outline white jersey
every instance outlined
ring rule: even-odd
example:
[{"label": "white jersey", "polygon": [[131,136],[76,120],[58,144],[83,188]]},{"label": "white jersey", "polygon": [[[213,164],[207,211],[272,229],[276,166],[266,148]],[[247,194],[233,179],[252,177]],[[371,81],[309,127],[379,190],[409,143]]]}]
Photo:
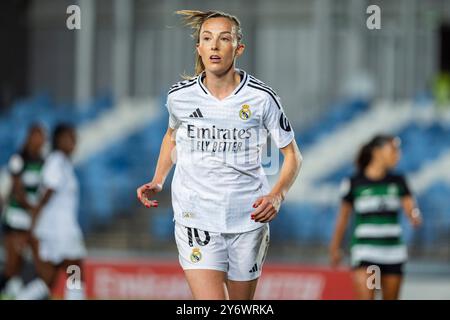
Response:
[{"label": "white jersey", "polygon": [[174,212],[174,218],[179,224],[213,232],[236,233],[251,231],[264,225],[251,220],[252,205],[257,198],[270,192],[269,185],[261,164],[261,152],[269,133],[279,149],[286,146],[294,139],[294,133],[283,111],[280,100],[273,90],[255,78],[240,69],[241,83],[229,96],[222,100],[215,98],[202,83],[203,74],[193,79],[180,82],[174,85],[169,92],[167,102],[169,114],[169,127],[176,129],[176,166],[172,184],[172,200]]},{"label": "white jersey", "polygon": [[42,185],[44,189],[52,189],[53,193],[48,202],[42,209],[38,217],[36,227],[34,231],[38,238],[52,238],[56,239],[79,238],[83,237],[77,220],[77,216],[79,199],[78,182],[74,172],[73,166],[70,160],[65,154],[60,151],[54,151],[49,155],[44,164],[42,172]]}]

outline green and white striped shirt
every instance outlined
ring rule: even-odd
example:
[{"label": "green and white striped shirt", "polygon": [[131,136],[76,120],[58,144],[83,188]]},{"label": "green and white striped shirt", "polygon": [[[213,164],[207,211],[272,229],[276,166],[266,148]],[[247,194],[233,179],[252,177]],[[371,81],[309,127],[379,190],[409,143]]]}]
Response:
[{"label": "green and white striped shirt", "polygon": [[399,213],[402,208],[401,199],[411,194],[407,184],[403,176],[389,173],[382,180],[371,180],[361,174],[356,175],[344,181],[342,185],[342,200],[351,203],[355,214],[352,232],[351,247],[351,257],[352,265],[356,266],[363,261],[384,264],[393,264],[402,263],[407,260],[407,249],[402,239],[402,232]]},{"label": "green and white striped shirt", "polygon": [[[23,152],[22,153],[13,155],[9,160],[8,167],[10,174],[20,178],[23,186],[25,189],[27,201],[31,204],[36,204],[38,200],[38,190],[41,180],[41,173],[44,161],[41,158],[33,159]],[[8,204],[5,209],[3,217],[3,222],[6,226],[14,229],[28,231],[31,225],[31,215],[20,205],[16,195],[12,193],[9,198]]]}]

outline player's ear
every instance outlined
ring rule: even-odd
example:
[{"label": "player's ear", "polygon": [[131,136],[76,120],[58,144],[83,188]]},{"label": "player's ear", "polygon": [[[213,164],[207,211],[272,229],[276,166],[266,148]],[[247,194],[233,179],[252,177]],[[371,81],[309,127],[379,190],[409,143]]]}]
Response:
[{"label": "player's ear", "polygon": [[199,48],[199,43],[197,43],[196,46],[197,53],[200,57],[201,56]]},{"label": "player's ear", "polygon": [[240,42],[237,46],[235,53],[235,56],[236,58],[241,56],[243,53],[245,49],[245,45],[241,43]]}]

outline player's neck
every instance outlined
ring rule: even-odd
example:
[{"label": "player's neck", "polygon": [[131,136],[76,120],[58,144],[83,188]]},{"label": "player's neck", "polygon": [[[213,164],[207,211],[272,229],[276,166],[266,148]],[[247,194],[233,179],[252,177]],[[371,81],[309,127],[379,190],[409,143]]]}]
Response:
[{"label": "player's neck", "polygon": [[221,100],[225,98],[231,94],[240,83],[240,75],[236,72],[234,67],[231,67],[225,74],[217,75],[207,71],[205,71],[205,78],[203,81],[203,83],[212,95],[218,99]]},{"label": "player's neck", "polygon": [[386,169],[382,166],[374,163],[367,166],[367,167],[364,171],[365,176],[370,179],[373,180],[378,180],[383,179],[386,175]]}]

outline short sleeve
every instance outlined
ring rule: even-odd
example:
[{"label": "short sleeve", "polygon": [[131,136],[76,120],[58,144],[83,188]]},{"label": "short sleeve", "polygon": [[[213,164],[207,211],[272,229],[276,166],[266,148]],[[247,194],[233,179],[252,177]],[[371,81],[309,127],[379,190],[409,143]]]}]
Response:
[{"label": "short sleeve", "polygon": [[11,175],[16,176],[20,175],[23,172],[24,168],[24,161],[22,157],[18,154],[13,154],[9,160],[8,165],[8,169]]},{"label": "short sleeve", "polygon": [[266,129],[270,132],[271,136],[278,148],[282,148],[288,145],[294,138],[294,133],[292,128],[286,116],[282,107],[281,102],[278,96],[271,95],[268,100],[264,114],[263,119],[264,125]]},{"label": "short sleeve", "polygon": [[408,184],[404,176],[399,176],[399,182],[400,192],[400,196],[407,196],[411,195],[411,192]]},{"label": "short sleeve", "polygon": [[168,111],[169,115],[169,119],[168,124],[170,128],[175,129],[179,127],[180,123],[179,119],[177,118],[176,117],[172,110],[173,104],[172,99],[171,101],[170,96],[167,97],[166,107]]},{"label": "short sleeve", "polygon": [[50,156],[46,161],[43,168],[42,175],[42,182],[44,187],[48,189],[56,190],[60,188],[64,183],[63,162],[63,158],[58,156]]},{"label": "short sleeve", "polygon": [[340,188],[340,192],[341,200],[344,201],[351,203],[353,203],[354,199],[352,189],[352,184],[351,179],[347,178],[345,178],[341,183]]}]

